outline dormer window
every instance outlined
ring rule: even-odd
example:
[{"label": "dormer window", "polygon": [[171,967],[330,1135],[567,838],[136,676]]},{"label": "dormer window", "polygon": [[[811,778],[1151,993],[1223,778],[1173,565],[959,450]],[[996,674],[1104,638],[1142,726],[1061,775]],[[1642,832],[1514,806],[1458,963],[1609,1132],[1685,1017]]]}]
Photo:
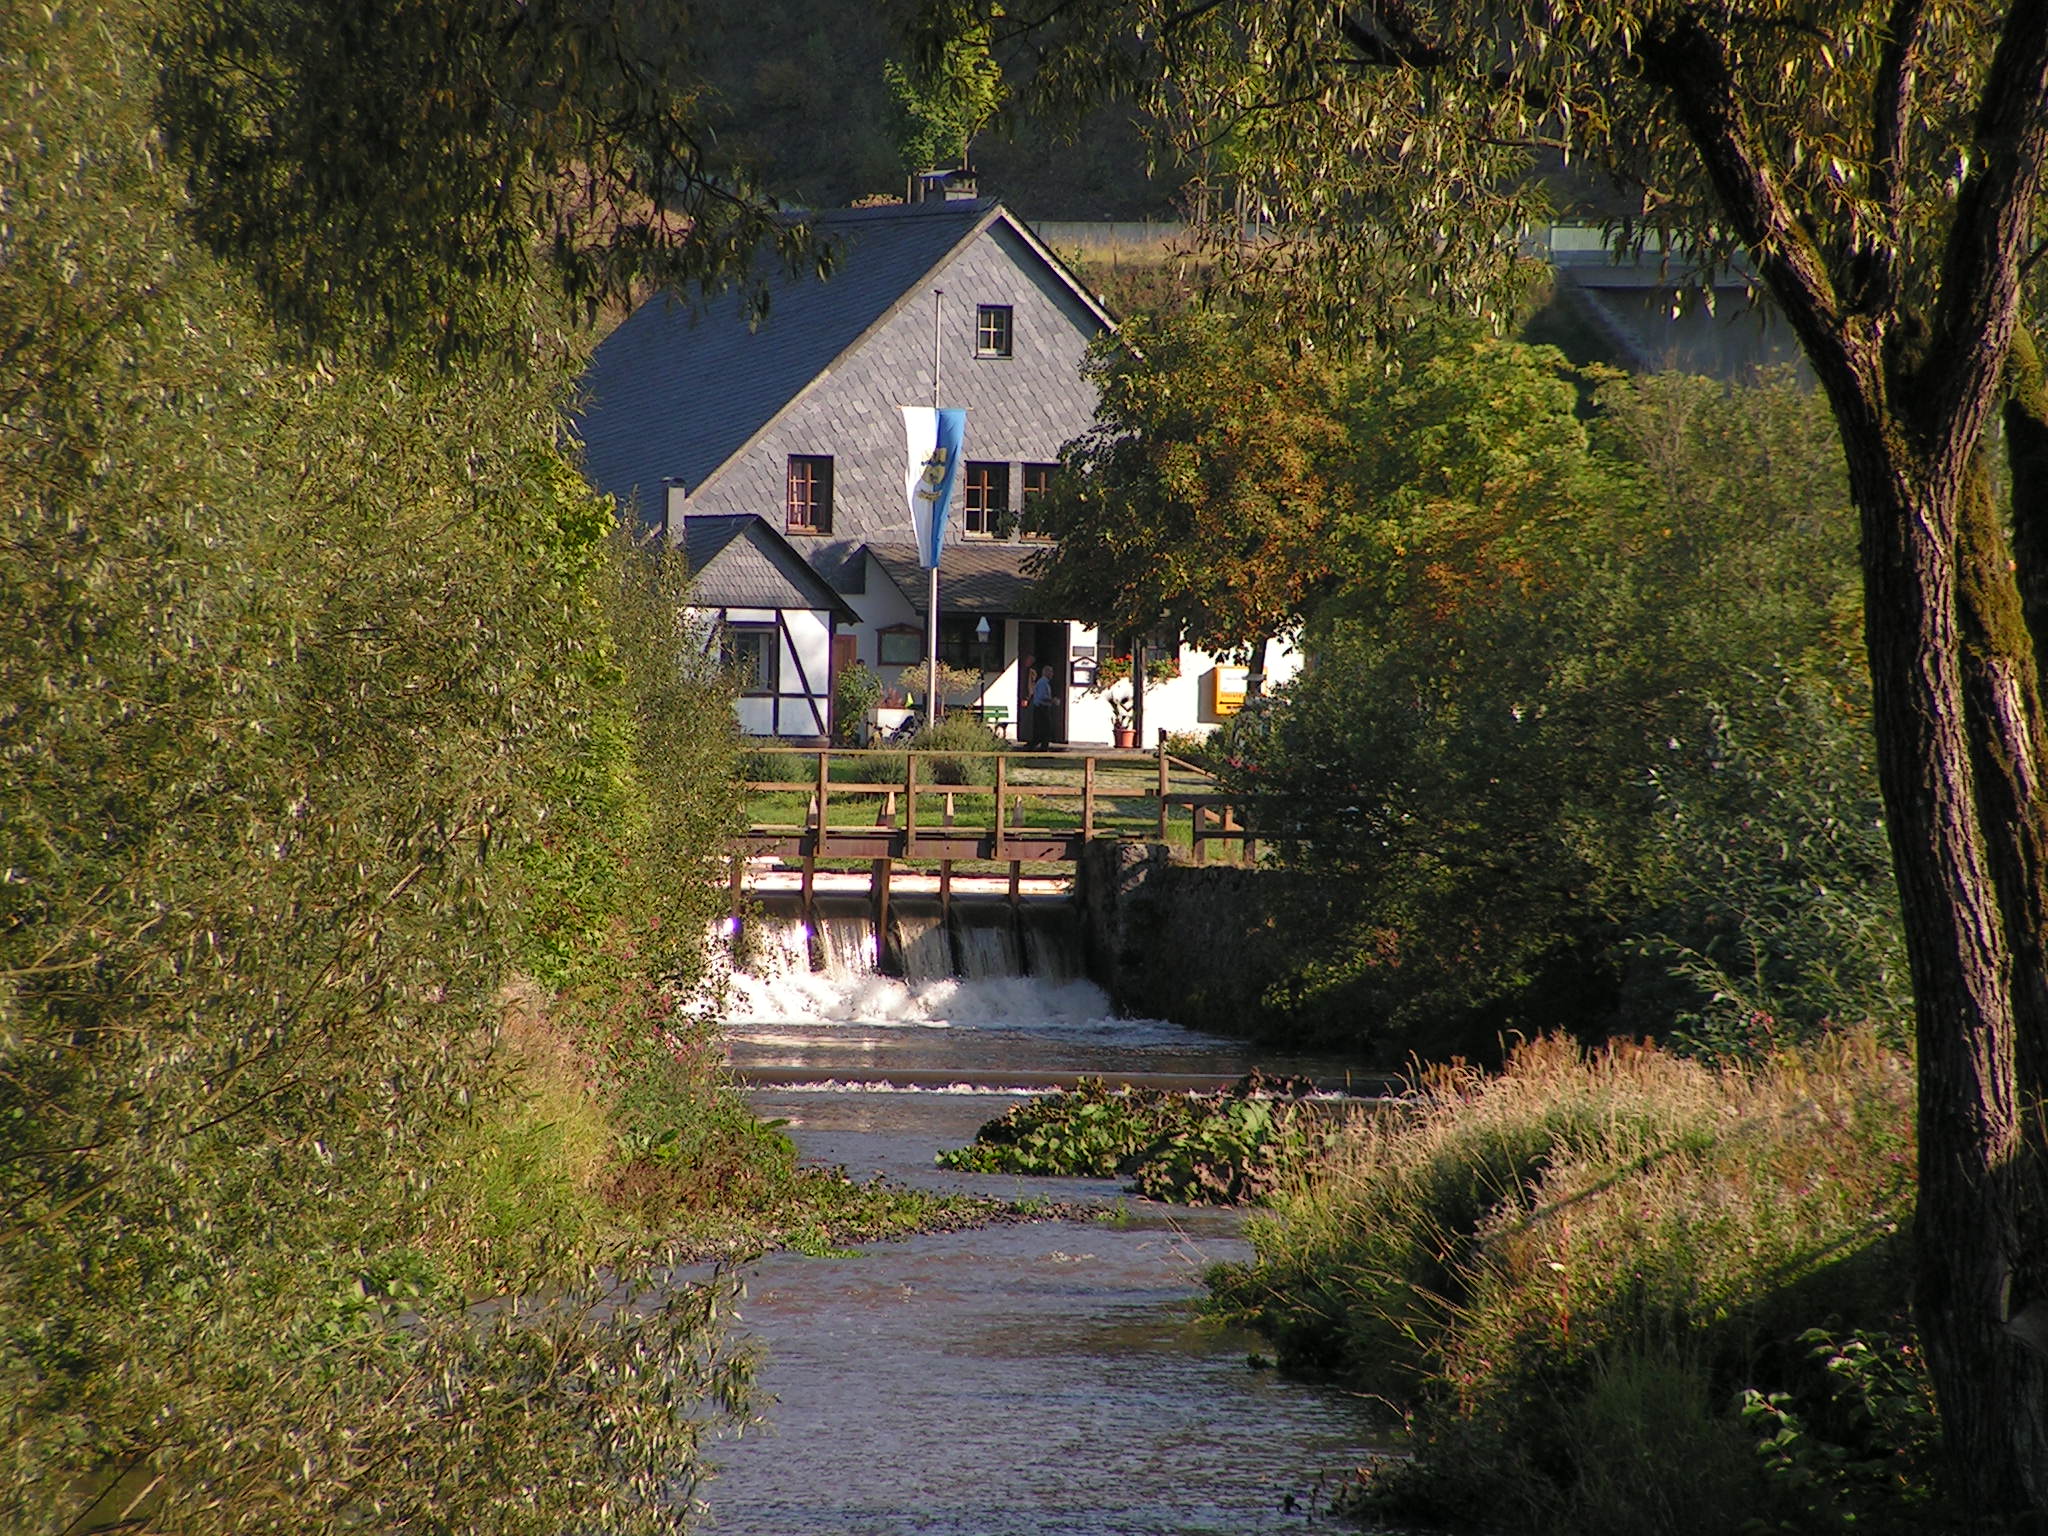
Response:
[{"label": "dormer window", "polygon": [[832,524],[832,482],[833,458],[828,455],[790,455],[787,460],[786,481],[786,528],[793,533],[829,534]]},{"label": "dormer window", "polygon": [[980,305],[977,310],[976,357],[1011,358],[1013,344],[1012,305]]}]

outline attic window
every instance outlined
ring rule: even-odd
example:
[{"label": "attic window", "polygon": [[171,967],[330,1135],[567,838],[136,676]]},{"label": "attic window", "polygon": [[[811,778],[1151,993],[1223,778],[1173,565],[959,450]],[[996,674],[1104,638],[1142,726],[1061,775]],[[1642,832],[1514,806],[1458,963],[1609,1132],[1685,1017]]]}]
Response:
[{"label": "attic window", "polygon": [[790,455],[787,460],[786,483],[787,528],[790,532],[813,533],[830,533],[832,524],[832,498],[833,458],[828,455]]},{"label": "attic window", "polygon": [[1012,305],[980,305],[977,312],[976,353],[977,357],[996,357],[1007,358],[1012,356]]}]

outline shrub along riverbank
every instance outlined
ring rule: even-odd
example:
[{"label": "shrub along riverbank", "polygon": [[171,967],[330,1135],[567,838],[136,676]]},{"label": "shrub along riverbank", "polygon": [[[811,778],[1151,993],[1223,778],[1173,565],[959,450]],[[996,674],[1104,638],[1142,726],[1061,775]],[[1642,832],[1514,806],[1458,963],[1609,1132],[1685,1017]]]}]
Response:
[{"label": "shrub along riverbank", "polygon": [[1934,1488],[1939,1428],[1909,1319],[1905,1241],[1914,1201],[1911,1067],[1869,1035],[1841,1037],[1740,1067],[1713,1065],[1638,1043],[1589,1051],[1561,1037],[1518,1046],[1496,1074],[1461,1064],[1423,1068],[1411,1091],[1368,1115],[1336,1115],[1255,1074],[1231,1092],[1191,1096],[1087,1085],[1017,1106],[940,1163],[980,1171],[1129,1178],[1150,1199],[1257,1205],[1246,1226],[1255,1257],[1210,1273],[1214,1309],[1270,1338],[1284,1370],[1338,1380],[1381,1401],[1412,1430],[1413,1455],[1364,1470],[1342,1502],[1350,1510],[1470,1528],[1622,1535],[1949,1529]]},{"label": "shrub along riverbank", "polygon": [[1929,1490],[1936,1444],[1931,1397],[1910,1336],[1902,1230],[1912,1212],[1911,1072],[1907,1062],[1865,1040],[1838,1040],[1746,1070],[1721,1070],[1641,1045],[1590,1054],[1555,1038],[1516,1049],[1499,1075],[1457,1066],[1429,1068],[1401,1106],[1353,1129],[1248,1227],[1256,1257],[1211,1275],[1217,1304],[1268,1334],[1288,1367],[1333,1375],[1398,1407],[1414,1428],[1415,1459],[1366,1474],[1354,1506],[1484,1527],[1590,1533],[1945,1529]]},{"label": "shrub along riverbank", "polygon": [[[166,68],[209,64],[178,35],[179,7],[0,8],[0,185],[7,190],[0,330],[0,760],[0,1529],[21,1533],[286,1531],[673,1532],[688,1523],[706,1435],[748,1413],[749,1371],[719,1322],[730,1287],[673,1282],[678,1256],[775,1242],[826,1243],[958,1213],[798,1171],[788,1144],[720,1082],[701,938],[720,905],[708,875],[737,801],[726,684],[676,623],[680,573],[627,547],[568,459],[559,414],[578,364],[543,295],[464,271],[454,290],[502,313],[519,353],[449,366],[426,344],[304,346],[277,331],[265,295],[191,239],[189,196],[153,118]],[[296,224],[280,269],[317,268],[315,240]],[[433,275],[380,248],[375,269]]]}]

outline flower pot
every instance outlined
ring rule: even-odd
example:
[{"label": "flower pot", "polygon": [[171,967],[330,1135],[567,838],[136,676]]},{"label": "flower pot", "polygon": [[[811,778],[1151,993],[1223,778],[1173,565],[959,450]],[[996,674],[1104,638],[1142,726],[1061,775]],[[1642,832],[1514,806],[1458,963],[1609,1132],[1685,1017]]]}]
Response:
[{"label": "flower pot", "polygon": [[1130,749],[1136,746],[1136,732],[1134,727],[1115,727],[1113,733],[1115,747],[1119,749]]}]

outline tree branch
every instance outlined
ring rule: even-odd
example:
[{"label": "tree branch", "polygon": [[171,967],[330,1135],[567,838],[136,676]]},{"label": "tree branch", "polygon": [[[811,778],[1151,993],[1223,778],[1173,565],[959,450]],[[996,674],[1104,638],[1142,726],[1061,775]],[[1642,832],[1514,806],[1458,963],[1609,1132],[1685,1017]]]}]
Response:
[{"label": "tree branch", "polygon": [[1881,245],[1869,252],[1853,303],[1860,311],[1890,314],[1898,301],[1898,244],[1902,231],[1908,126],[1917,65],[1927,18],[1928,0],[1895,0],[1888,21],[1872,105],[1873,135],[1872,194],[1887,223]]},{"label": "tree branch", "polygon": [[1338,24],[1346,40],[1356,49],[1363,63],[1428,70],[1442,67],[1449,60],[1442,46],[1425,38],[1408,7],[1397,0],[1388,0],[1384,3],[1368,4],[1355,11],[1348,6],[1339,12]]},{"label": "tree branch", "polygon": [[1639,55],[1645,78],[1668,95],[1734,228],[1832,395],[1845,388],[1867,401],[1879,359],[1876,348],[1851,335],[1844,325],[1842,305],[1819,249],[1795,215],[1767,153],[1749,121],[1728,60],[1725,42],[1691,11],[1665,18],[1644,37]]},{"label": "tree branch", "polygon": [[1956,201],[1920,392],[1919,420],[1941,424],[1941,437],[1925,446],[1945,469],[1975,449],[2002,374],[2017,315],[2019,277],[2048,147],[2048,5],[2016,4],[2009,11],[1991,65],[1974,128],[1975,164]]}]

